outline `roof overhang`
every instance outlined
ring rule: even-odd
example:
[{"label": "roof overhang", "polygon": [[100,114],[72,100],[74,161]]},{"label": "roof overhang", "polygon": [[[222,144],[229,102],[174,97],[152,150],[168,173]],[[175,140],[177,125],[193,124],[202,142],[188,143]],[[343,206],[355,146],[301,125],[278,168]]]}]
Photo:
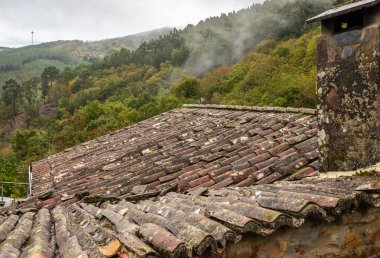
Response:
[{"label": "roof overhang", "polygon": [[356,11],[362,10],[376,5],[380,4],[380,0],[364,0],[360,1],[342,6],[337,7],[329,10],[316,16],[311,18],[306,21],[307,23],[311,23],[320,21],[333,18],[339,16]]}]

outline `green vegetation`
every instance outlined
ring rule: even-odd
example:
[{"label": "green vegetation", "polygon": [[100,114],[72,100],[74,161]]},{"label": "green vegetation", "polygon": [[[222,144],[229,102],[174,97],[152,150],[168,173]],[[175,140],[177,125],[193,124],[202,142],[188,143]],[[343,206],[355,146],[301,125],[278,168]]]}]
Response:
[{"label": "green vegetation", "polygon": [[5,50],[0,52],[0,83],[3,84],[6,80],[15,79],[19,83],[26,79],[36,75],[39,75],[46,66],[53,65],[61,69],[67,66],[74,67],[84,62],[83,60],[72,53],[61,49],[51,49],[40,45],[41,46],[31,46],[22,48]]},{"label": "green vegetation", "polygon": [[315,61],[316,43],[316,39],[319,34],[319,29],[310,31],[297,39],[291,39],[286,41],[278,42],[272,39],[268,39],[260,43],[256,51],[251,52],[235,65],[230,67],[222,67],[212,72],[205,74],[201,82],[201,86],[203,93],[203,97],[209,102],[227,104],[250,105],[262,106],[307,107],[314,108],[316,104],[316,66]]},{"label": "green vegetation", "polygon": [[[15,157],[13,155],[9,154],[4,154],[0,155],[0,181],[6,182],[10,182],[25,181],[21,179],[21,178],[18,173],[17,166],[17,161]],[[15,197],[24,195],[24,192],[20,189],[21,188],[16,186],[4,185],[4,196],[9,196],[13,195]]]},{"label": "green vegetation", "polygon": [[191,98],[195,98],[200,96],[200,80],[196,78],[183,77],[179,82],[178,84],[174,85],[173,84],[172,90],[177,98],[187,98],[187,99]]},{"label": "green vegetation", "polygon": [[45,68],[41,75],[41,80],[42,96],[44,100],[46,98],[48,94],[50,89],[53,87],[53,83],[57,80],[59,75],[59,71],[56,67],[52,66],[48,66],[50,67]]},{"label": "green vegetation", "polygon": [[213,17],[200,22],[197,26],[189,26],[183,31],[183,35],[189,44],[191,51],[190,55],[185,64],[186,70],[195,75],[201,75],[210,70],[227,64],[231,64],[237,61],[246,53],[255,49],[260,42],[272,36],[277,40],[284,40],[300,36],[305,32],[311,29],[314,25],[306,25],[305,20],[329,8],[332,4],[332,0],[294,0],[290,1],[286,0],[265,1],[263,4],[256,4],[246,9],[236,12],[221,15],[220,17]]},{"label": "green vegetation", "polygon": [[163,62],[168,61],[175,65],[179,66],[183,64],[188,57],[189,51],[185,39],[181,36],[181,32],[175,29],[173,31],[163,36],[161,36],[157,39],[142,43],[137,49],[133,50],[122,49],[118,52],[104,58],[103,60],[95,62],[88,67],[92,70],[100,70],[128,64],[145,65],[151,65],[158,69]]},{"label": "green vegetation", "polygon": [[41,46],[31,46],[18,49],[11,49],[3,51],[0,54],[1,55],[0,62],[0,71],[5,72],[17,70],[20,70],[21,66],[39,59],[56,60],[66,64],[67,65],[74,64],[78,63],[78,61],[73,54],[62,50],[56,49],[47,49]]},{"label": "green vegetation", "polygon": [[19,99],[20,91],[20,86],[15,80],[11,79],[7,81],[3,87],[3,101],[9,111],[9,114],[12,121],[15,117],[17,113],[17,100]]},{"label": "green vegetation", "polygon": [[362,170],[364,171],[357,172],[353,175],[355,176],[362,177],[380,177],[380,172],[375,170]]},{"label": "green vegetation", "polygon": [[[6,126],[0,130],[0,171],[4,171],[4,180],[26,181],[25,173],[30,163],[67,148],[180,106],[185,103],[198,103],[201,99],[205,103],[274,106],[315,107],[316,66],[315,62],[316,40],[320,30],[316,27],[305,26],[305,19],[330,7],[332,1],[296,0],[271,0],[241,11],[207,19],[194,26],[189,26],[183,30],[174,30],[163,36],[143,43],[133,50],[122,49],[100,60],[70,68],[47,64],[21,83],[12,81],[2,84],[6,93],[0,103],[0,119]],[[64,56],[60,57],[69,63],[76,59],[71,59]],[[46,111],[48,106],[54,106],[53,110]]]}]

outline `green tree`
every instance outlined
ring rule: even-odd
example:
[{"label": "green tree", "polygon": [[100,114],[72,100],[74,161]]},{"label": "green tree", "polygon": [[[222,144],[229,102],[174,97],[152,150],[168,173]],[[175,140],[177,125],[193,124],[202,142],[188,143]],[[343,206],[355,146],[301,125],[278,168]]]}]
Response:
[{"label": "green tree", "polygon": [[38,86],[40,82],[40,78],[36,77],[34,77],[22,83],[22,89],[21,87],[22,93],[22,97],[26,100],[29,105],[35,104],[37,102],[38,94]]},{"label": "green tree", "polygon": [[[18,173],[17,168],[17,164],[18,164],[15,157],[14,157],[13,153],[1,153],[0,156],[0,181],[11,182],[20,182],[19,174]],[[25,189],[18,186],[10,185],[4,185],[4,196],[17,197],[21,197],[25,196]]]},{"label": "green tree", "polygon": [[58,82],[53,85],[53,87],[49,89],[48,97],[49,103],[51,103],[55,105],[56,106],[59,104],[62,99],[67,98],[70,96],[71,92],[68,86],[64,84]]},{"label": "green tree", "polygon": [[182,97],[185,98],[194,98],[198,96],[200,89],[200,83],[199,79],[192,77],[183,77],[178,84],[174,86],[173,90],[175,95],[180,98]]},{"label": "green tree", "polygon": [[45,99],[48,94],[49,89],[51,88],[53,84],[59,77],[59,71],[56,67],[52,66],[48,66],[50,67],[45,68],[42,73],[41,75],[42,87],[42,95],[44,99]]},{"label": "green tree", "polygon": [[5,104],[9,107],[11,120],[13,121],[17,113],[17,102],[20,95],[20,85],[14,80],[12,79],[7,81],[3,87],[3,100]]},{"label": "green tree", "polygon": [[12,137],[11,142],[13,151],[15,154],[18,161],[23,161],[27,159],[32,159],[34,160],[42,158],[48,151],[49,143],[45,132],[36,130],[17,130],[15,134]]},{"label": "green tree", "polygon": [[181,46],[181,47],[173,49],[172,56],[173,64],[178,66],[183,64],[188,57],[189,57],[190,51],[188,47],[184,45]]},{"label": "green tree", "polygon": [[59,80],[60,82],[65,84],[68,85],[69,81],[73,80],[75,78],[76,74],[73,70],[68,67],[66,67],[61,73],[59,77]]}]

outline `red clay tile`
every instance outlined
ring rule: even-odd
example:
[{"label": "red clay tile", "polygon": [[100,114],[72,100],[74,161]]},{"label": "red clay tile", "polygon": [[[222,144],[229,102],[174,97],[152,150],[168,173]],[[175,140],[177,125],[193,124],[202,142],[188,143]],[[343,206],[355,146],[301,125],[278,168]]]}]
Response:
[{"label": "red clay tile", "polygon": [[209,181],[211,180],[210,176],[206,175],[206,176],[199,178],[189,182],[188,183],[191,188],[193,188],[202,184],[204,184]]},{"label": "red clay tile", "polygon": [[282,174],[275,172],[277,173],[274,173],[263,179],[255,183],[258,184],[269,184],[274,182],[284,176],[280,175]]},{"label": "red clay tile", "polygon": [[258,170],[262,169],[266,167],[268,167],[275,164],[275,162],[280,158],[276,157],[273,157],[269,159],[257,164],[255,164],[255,166],[257,169]]},{"label": "red clay tile", "polygon": [[208,171],[209,176],[211,176],[213,178],[225,173],[231,170],[232,168],[232,166],[230,165],[227,166],[219,168],[215,168]]},{"label": "red clay tile", "polygon": [[238,155],[234,155],[236,156],[233,156],[220,162],[221,165],[224,166],[230,165],[232,163],[240,159],[241,157]]},{"label": "red clay tile", "polygon": [[231,170],[229,171],[228,171],[225,173],[218,176],[211,178],[217,183],[218,183],[224,180],[232,177],[233,171]]},{"label": "red clay tile", "polygon": [[269,149],[268,152],[273,156],[274,156],[288,149],[289,147],[290,149],[290,145],[286,142],[285,142],[283,143],[282,143],[273,147],[274,148]]},{"label": "red clay tile", "polygon": [[295,148],[292,148],[288,149],[282,152],[277,154],[276,156],[281,157],[279,158],[283,158],[294,153],[296,153],[297,150]]},{"label": "red clay tile", "polygon": [[266,152],[256,157],[249,160],[248,162],[253,166],[266,160],[272,157],[270,153]]}]

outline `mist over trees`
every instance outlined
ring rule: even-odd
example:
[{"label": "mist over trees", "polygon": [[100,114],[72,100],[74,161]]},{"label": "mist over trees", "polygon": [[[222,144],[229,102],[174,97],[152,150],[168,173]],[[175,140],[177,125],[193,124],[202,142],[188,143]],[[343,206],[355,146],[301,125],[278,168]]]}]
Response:
[{"label": "mist over trees", "polygon": [[277,40],[283,40],[300,36],[301,35],[315,25],[306,25],[304,20],[331,7],[331,0],[278,0],[276,1],[266,1],[262,4],[256,4],[248,8],[237,12],[233,12],[201,21],[197,26],[188,26],[183,32],[183,36],[189,44],[191,51],[189,56],[184,65],[185,69],[194,75],[201,75],[222,65],[234,63],[246,53],[254,49],[263,40],[271,36]]},{"label": "mist over trees", "polygon": [[283,40],[299,36],[317,25],[306,25],[306,19],[331,7],[333,0],[273,0],[266,1],[262,4],[255,4],[248,8],[216,17],[212,17],[200,22],[196,26],[190,25],[183,30],[174,30],[170,33],[155,40],[142,43],[134,52],[124,49],[89,66],[93,69],[103,69],[132,63],[140,65],[152,65],[157,68],[163,61],[168,61],[177,66],[181,66],[191,75],[200,76],[209,71],[223,65],[234,63],[249,51],[255,49],[260,42],[268,37],[272,37],[277,40]]}]

